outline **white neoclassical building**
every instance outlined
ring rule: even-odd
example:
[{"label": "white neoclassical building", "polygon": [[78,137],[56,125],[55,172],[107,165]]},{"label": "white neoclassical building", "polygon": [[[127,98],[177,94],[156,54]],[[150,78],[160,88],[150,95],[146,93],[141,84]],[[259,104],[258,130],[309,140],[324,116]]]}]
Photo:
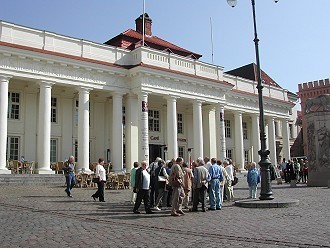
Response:
[{"label": "white neoclassical building", "polygon": [[[16,160],[23,156],[30,161],[37,161],[36,173],[51,173],[50,162],[61,161],[73,154],[77,160],[77,170],[89,171],[89,164],[102,157],[111,162],[115,171],[120,171],[125,165],[128,170],[135,161],[152,160],[159,156],[165,159],[169,159],[181,156],[186,159],[207,156],[220,158],[231,157],[240,169],[248,161],[258,161],[259,139],[259,119],[258,99],[255,80],[240,74],[242,70],[225,73],[223,67],[201,62],[201,55],[188,51],[151,34],[151,19],[146,15],[144,46],[142,46],[142,16],[136,19],[136,30],[130,29],[102,44],[0,21],[0,173],[11,173],[6,167],[7,160]],[[263,72],[265,82],[264,93],[264,104],[268,147],[271,152],[270,159],[275,164],[280,157],[289,157],[292,119],[290,114],[296,99],[288,96],[288,91],[280,87]],[[255,64],[246,66],[254,71]]]}]

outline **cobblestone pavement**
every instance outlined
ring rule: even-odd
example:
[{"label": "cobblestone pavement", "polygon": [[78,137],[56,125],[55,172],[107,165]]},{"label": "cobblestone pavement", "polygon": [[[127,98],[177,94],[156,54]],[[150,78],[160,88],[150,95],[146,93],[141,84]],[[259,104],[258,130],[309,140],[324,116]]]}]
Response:
[{"label": "cobblestone pavement", "polygon": [[[4,186],[0,188],[0,247],[89,247],[93,246],[106,247],[191,247],[195,246],[212,247],[323,247],[330,247],[330,188],[308,187],[300,184],[295,188],[290,188],[288,184],[278,185],[273,184],[273,193],[276,199],[296,199],[300,201],[299,206],[276,209],[250,209],[237,207],[226,201],[221,211],[212,211],[192,213],[187,212],[183,217],[171,217],[169,210],[160,211],[153,215],[145,215],[141,205],[141,215],[132,214],[132,206],[129,202],[131,190],[105,190],[105,203],[94,202],[91,196],[96,189],[84,188],[73,188],[73,198],[68,198],[64,191],[64,187],[20,186]],[[248,191],[245,178],[241,178],[234,190],[236,200],[246,198]]]}]

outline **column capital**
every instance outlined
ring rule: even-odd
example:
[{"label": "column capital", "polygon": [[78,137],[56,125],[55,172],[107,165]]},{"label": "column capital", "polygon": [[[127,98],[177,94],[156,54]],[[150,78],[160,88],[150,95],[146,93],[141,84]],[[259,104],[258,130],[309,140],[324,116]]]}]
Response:
[{"label": "column capital", "polygon": [[223,108],[224,109],[226,105],[226,103],[220,102],[215,103],[217,104],[213,104],[218,108]]},{"label": "column capital", "polygon": [[119,96],[123,97],[126,93],[127,92],[121,91],[115,91],[111,93],[111,96]]},{"label": "column capital", "polygon": [[112,94],[111,95],[112,99],[117,98],[123,98],[124,94],[118,92],[117,94],[117,92]]},{"label": "column capital", "polygon": [[125,95],[127,99],[128,98],[137,98],[137,94],[133,93],[134,92],[130,92]]},{"label": "column capital", "polygon": [[7,82],[13,77],[8,75],[3,74],[0,74],[0,82]]},{"label": "column capital", "polygon": [[265,119],[269,121],[271,121],[269,120],[275,121],[275,116],[265,116]]},{"label": "column capital", "polygon": [[79,93],[82,92],[88,93],[94,89],[92,87],[82,86],[78,86],[76,89]]},{"label": "column capital", "polygon": [[54,84],[54,82],[52,82],[44,80],[38,80],[38,83],[40,87],[52,87]]},{"label": "column capital", "polygon": [[281,118],[279,119],[283,122],[289,122],[290,119],[288,118]]},{"label": "column capital", "polygon": [[203,106],[201,105],[206,101],[200,100],[194,100],[192,101],[193,105]]},{"label": "column capital", "polygon": [[180,98],[179,96],[169,95],[162,97],[167,100],[170,100],[175,101]]},{"label": "column capital", "polygon": [[147,96],[151,93],[147,91],[141,91],[137,93],[139,97],[149,97]]},{"label": "column capital", "polygon": [[242,116],[243,112],[241,111],[232,111],[234,112],[234,116],[237,115]]}]

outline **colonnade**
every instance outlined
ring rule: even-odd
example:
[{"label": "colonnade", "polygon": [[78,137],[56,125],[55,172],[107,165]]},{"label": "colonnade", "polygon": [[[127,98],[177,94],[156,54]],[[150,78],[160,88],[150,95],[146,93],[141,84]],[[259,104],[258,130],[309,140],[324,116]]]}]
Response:
[{"label": "colonnade", "polygon": [[[149,92],[142,91],[135,94],[127,94],[125,97],[126,117],[125,134],[126,158],[127,170],[131,167],[134,161],[149,160],[148,103],[148,98]],[[38,123],[37,136],[37,159],[38,165],[36,173],[47,174],[53,173],[50,168],[51,110],[51,95],[53,83],[46,81],[39,81],[39,87],[40,91],[39,96]],[[85,87],[78,87],[77,90],[79,95],[78,118],[78,161],[77,170],[89,172],[89,105],[91,88]],[[126,92],[111,92],[112,100],[112,128],[111,132],[112,150],[112,162],[114,171],[118,171],[122,170],[123,162],[123,148],[124,142],[123,133],[122,116],[123,98]],[[0,173],[11,173],[6,168],[6,148],[8,124],[7,116],[8,108],[8,90],[10,77],[2,75],[0,78]],[[166,139],[169,159],[178,157],[177,114],[177,97],[173,96],[166,96],[166,120],[167,126]],[[193,115],[192,120],[193,133],[191,138],[193,139],[193,158],[196,159],[205,155],[203,141],[211,137],[203,137],[203,101],[195,100],[191,102]],[[225,107],[223,103],[219,103],[214,105],[215,117],[215,128],[208,133],[215,136],[216,156],[220,159],[224,159],[226,155],[225,118]],[[240,111],[231,111],[234,115],[234,160],[241,170],[244,168],[244,147],[242,119],[244,115],[248,114]],[[253,161],[259,161],[258,150],[260,149],[259,132],[259,118],[258,114],[250,113],[252,126],[251,133],[251,156]],[[270,157],[273,164],[277,163],[276,158],[276,147],[274,117],[267,117],[268,133],[268,142],[271,153]],[[290,151],[289,142],[288,120],[283,118],[282,123],[283,148],[284,157],[289,158]]]}]

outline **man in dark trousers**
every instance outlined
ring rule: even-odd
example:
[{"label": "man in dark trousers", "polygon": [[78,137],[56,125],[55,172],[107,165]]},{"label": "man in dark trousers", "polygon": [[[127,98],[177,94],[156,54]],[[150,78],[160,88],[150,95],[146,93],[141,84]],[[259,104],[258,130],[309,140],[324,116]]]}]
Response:
[{"label": "man in dark trousers", "polygon": [[72,156],[70,156],[68,161],[65,162],[63,170],[66,178],[66,187],[65,192],[67,193],[68,197],[72,197],[71,192],[72,189],[75,185],[75,178],[74,171],[75,163],[74,165],[75,158]]},{"label": "man in dark trousers", "polygon": [[133,209],[133,213],[137,214],[141,214],[138,210],[141,204],[142,200],[144,201],[145,210],[147,214],[151,214],[153,213],[150,208],[150,189],[149,191],[150,185],[150,175],[148,171],[146,170],[147,166],[147,162],[143,161],[140,168],[136,170],[135,185],[134,190],[137,194],[137,198]]},{"label": "man in dark trousers", "polygon": [[158,166],[159,161],[161,161],[161,158],[157,157],[155,161],[152,163],[151,163],[149,167],[150,171],[150,207],[154,207],[154,205],[158,196],[158,177],[157,170],[159,173]]}]

